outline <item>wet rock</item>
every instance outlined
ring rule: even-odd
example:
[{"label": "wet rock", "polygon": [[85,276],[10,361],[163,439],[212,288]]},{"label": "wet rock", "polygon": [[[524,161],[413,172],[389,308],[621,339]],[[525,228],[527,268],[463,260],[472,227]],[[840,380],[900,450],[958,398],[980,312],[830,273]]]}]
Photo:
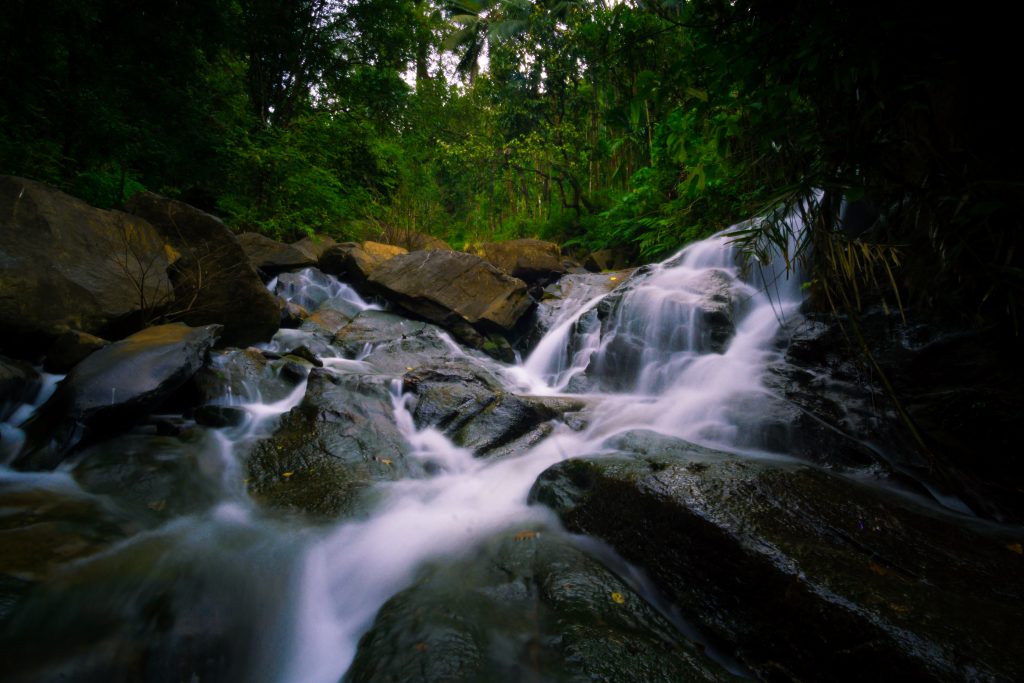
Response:
[{"label": "wet rock", "polygon": [[318,261],[324,251],[338,243],[332,238],[325,235],[312,235],[291,244],[292,247],[300,251],[314,262]]},{"label": "wet rock", "polygon": [[369,283],[379,292],[404,310],[448,329],[468,344],[481,348],[488,333],[509,331],[532,304],[523,281],[505,275],[478,257],[460,252],[434,251],[421,251],[394,257],[379,267],[369,279]]},{"label": "wet rock", "polygon": [[176,257],[165,250],[165,240],[153,226],[142,218],[115,211],[102,211],[42,183],[9,176],[0,176],[0,293],[0,347],[23,357],[38,357],[64,330],[73,329],[97,335],[127,334],[141,328],[145,319],[157,315],[174,295],[166,270]]},{"label": "wet rock", "polygon": [[[742,304],[736,290],[742,286],[724,270],[706,270],[695,273],[650,270],[636,275],[597,305],[597,315],[601,322],[602,350],[594,355],[586,375],[605,389],[629,390],[634,388],[644,369],[654,360],[665,366],[683,352],[704,353],[723,353],[735,333],[735,317]],[[644,390],[659,389],[658,382],[654,381]],[[662,282],[660,278],[670,278],[670,282]],[[661,382],[671,381],[671,376]]]},{"label": "wet rock", "polygon": [[402,374],[412,367],[418,367],[426,363],[451,356],[453,347],[442,338],[442,331],[432,324],[413,320],[388,312],[369,310],[361,313],[335,335],[332,343],[348,358],[362,357],[369,351],[364,360],[379,371],[397,376]]},{"label": "wet rock", "polygon": [[23,426],[27,436],[26,443],[13,465],[21,469],[47,469],[55,467],[85,434],[124,430],[156,408],[189,380],[201,367],[221,328],[216,325],[195,328],[179,323],[150,327],[96,352],[80,363],[61,381],[53,395]]},{"label": "wet rock", "polygon": [[677,630],[618,577],[561,538],[543,529],[510,530],[501,534],[465,559],[428,568],[414,585],[385,603],[372,627],[362,639],[354,661],[344,680],[348,683],[371,681],[607,681],[639,683],[730,680],[730,675],[679,634]]},{"label": "wet rock", "polygon": [[34,400],[41,386],[41,380],[35,369],[29,364],[25,362],[0,356],[0,422],[4,422],[23,404]]},{"label": "wet rock", "polygon": [[349,242],[334,246],[324,252],[318,264],[321,271],[338,277],[344,281],[361,287],[378,267],[393,257],[408,253],[404,248],[370,241],[360,243]]},{"label": "wet rock", "polygon": [[294,356],[303,360],[315,367],[323,367],[324,363],[307,345],[301,345],[289,351],[286,355]]},{"label": "wet rock", "polygon": [[109,341],[88,333],[77,330],[68,330],[56,339],[47,352],[44,364],[45,370],[50,373],[65,374],[81,361],[94,352],[108,345]]},{"label": "wet rock", "polygon": [[280,298],[288,302],[297,304],[309,311],[314,311],[324,306],[344,311],[352,310],[354,290],[316,268],[307,268],[298,272],[284,273],[278,276],[274,291]]},{"label": "wet rock", "polygon": [[442,430],[456,445],[473,450],[476,455],[485,455],[530,435],[525,441],[518,442],[524,449],[536,442],[551,429],[541,426],[570,410],[579,410],[583,404],[573,399],[519,396],[505,391],[499,383],[483,369],[465,361],[450,361],[444,363],[418,368],[406,373],[402,388],[417,397],[411,412],[418,427],[432,426]]},{"label": "wet rock", "polygon": [[546,284],[557,279],[566,272],[562,260],[560,247],[554,243],[533,239],[520,239],[501,242],[483,244],[481,256],[504,273],[524,281],[529,285]]},{"label": "wet rock", "polygon": [[286,397],[294,388],[296,382],[280,377],[281,362],[271,362],[256,348],[242,349],[229,349],[211,352],[209,360],[194,376],[193,383],[196,387],[200,404],[239,400],[246,402],[264,401],[272,403]]},{"label": "wet rock", "polygon": [[279,326],[280,316],[278,305],[255,271],[238,240],[219,219],[181,202],[147,192],[139,192],[125,205],[129,213],[143,218],[155,227],[177,255],[170,274],[174,289],[174,307],[181,312],[179,319],[192,326],[219,324],[225,327],[220,342],[224,346],[243,346],[269,340]]},{"label": "wet rock", "polygon": [[205,431],[192,429],[177,436],[164,436],[145,433],[124,434],[94,445],[82,451],[73,470],[74,478],[84,490],[114,502],[123,513],[139,524],[155,526],[172,517],[202,512],[216,504],[220,496],[224,465],[220,452],[221,445]]},{"label": "wet rock", "polygon": [[310,315],[309,311],[298,304],[278,298],[281,312],[280,328],[293,329],[299,328],[302,324]]},{"label": "wet rock", "polygon": [[248,416],[247,412],[242,407],[214,404],[208,404],[196,408],[193,412],[193,418],[197,424],[214,428],[219,428],[239,426],[245,422]]},{"label": "wet rock", "polygon": [[317,260],[295,246],[282,243],[258,233],[248,232],[239,235],[238,240],[243,250],[254,268],[271,277],[285,271],[295,270],[316,265]]},{"label": "wet rock", "polygon": [[554,508],[570,531],[590,534],[609,542],[626,560],[639,564],[679,607],[714,639],[734,647],[739,658],[760,678],[772,680],[863,680],[882,677],[903,680],[1013,680],[1022,676],[1015,624],[1021,623],[1024,580],[1017,570],[1016,533],[945,515],[885,490],[796,464],[749,460],[683,443],[665,449],[643,434],[629,438],[647,446],[631,457],[566,461],[540,475],[530,498]]},{"label": "wet rock", "polygon": [[609,273],[601,273],[565,274],[557,281],[544,288],[541,298],[529,317],[527,328],[518,344],[521,348],[532,349],[542,337],[585,302],[612,291],[627,280],[632,271],[625,270]]},{"label": "wet rock", "polygon": [[310,372],[306,394],[300,405],[284,415],[273,436],[256,444],[247,461],[250,495],[260,504],[279,510],[305,513],[315,518],[333,519],[354,514],[362,508],[364,491],[375,481],[396,479],[405,474],[407,445],[394,423],[391,396],[386,378],[361,375],[335,375],[323,369],[314,369]]},{"label": "wet rock", "polygon": [[323,306],[305,318],[299,328],[300,330],[314,333],[325,340],[330,340],[358,314],[358,309],[352,307],[348,310],[341,310],[328,306]]}]

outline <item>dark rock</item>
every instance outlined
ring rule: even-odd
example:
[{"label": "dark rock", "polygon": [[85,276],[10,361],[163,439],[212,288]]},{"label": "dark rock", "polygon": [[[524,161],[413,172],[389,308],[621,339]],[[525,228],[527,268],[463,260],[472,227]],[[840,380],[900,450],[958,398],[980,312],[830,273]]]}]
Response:
[{"label": "dark rock", "polygon": [[306,394],[301,404],[284,415],[273,436],[256,444],[247,461],[250,495],[261,504],[274,509],[305,513],[315,518],[334,519],[356,513],[363,505],[362,496],[374,481],[396,479],[406,472],[405,454],[408,446],[394,424],[391,397],[386,378],[357,375],[336,376],[322,368],[310,371]]},{"label": "dark rock", "polygon": [[339,299],[343,299],[346,292],[351,293],[351,289],[336,279],[315,268],[308,268],[292,273],[283,273],[278,276],[274,291],[282,299],[288,302],[297,304],[309,311],[314,311],[324,305],[342,310]]},{"label": "dark rock", "polygon": [[370,352],[364,359],[379,371],[401,376],[409,367],[417,367],[425,363],[450,356],[453,350],[442,338],[440,329],[432,324],[414,320],[383,311],[368,310],[362,312],[349,323],[340,329],[331,342],[349,358],[360,357]]},{"label": "dark rock", "polygon": [[745,459],[683,443],[666,449],[644,434],[630,438],[642,445],[636,457],[565,461],[541,474],[530,497],[555,509],[569,530],[597,536],[645,570],[675,604],[718,642],[729,644],[757,677],[767,680],[865,680],[882,678],[904,680],[1017,680],[1022,674],[1015,625],[1022,623],[1024,580],[1017,570],[1016,534],[937,513],[902,496],[805,466]]},{"label": "dark rock", "polygon": [[296,384],[280,377],[281,362],[270,363],[257,348],[217,350],[210,354],[210,360],[194,375],[193,382],[197,389],[199,402],[206,403],[240,400],[246,402],[264,401],[275,402],[287,396]]},{"label": "dark rock", "polygon": [[337,276],[339,279],[361,287],[378,267],[395,256],[408,253],[405,248],[368,241],[359,244],[352,242],[339,244],[324,251],[319,261],[319,269],[325,273]]},{"label": "dark rock", "polygon": [[248,416],[247,412],[242,408],[235,406],[212,404],[208,404],[197,408],[193,411],[193,417],[196,423],[205,426],[216,428],[233,427],[243,424]]},{"label": "dark rock", "polygon": [[[150,526],[155,526],[173,517],[202,512],[216,504],[222,492],[220,482],[224,469],[219,452],[220,445],[205,431],[193,429],[182,431],[178,436],[129,433],[101,442],[83,450],[73,471],[74,478],[84,490],[112,501],[134,521]],[[203,406],[207,409],[218,408],[227,411],[232,409],[224,406]]]},{"label": "dark rock", "polygon": [[481,259],[472,255],[453,251],[421,251],[394,257],[379,267],[370,278],[369,283],[397,305],[413,314],[452,330],[460,339],[479,348],[486,342],[485,335],[490,332],[509,331],[532,304],[523,281],[505,275]]},{"label": "dark rock", "polygon": [[0,332],[0,346],[18,355],[35,358],[66,330],[73,329],[102,336],[127,334],[140,328],[146,320],[159,314],[172,298],[172,285],[167,276],[169,258],[162,235],[144,219],[115,211],[102,211],[42,183],[8,176],[0,176]]},{"label": "dark rock", "polygon": [[411,412],[418,427],[433,426],[447,434],[455,444],[473,450],[476,455],[486,455],[532,434],[518,445],[524,449],[540,440],[551,427],[542,428],[543,424],[559,417],[567,411],[578,410],[584,405],[581,401],[563,398],[525,397],[506,392],[498,382],[483,369],[467,362],[452,361],[418,368],[405,374],[403,389],[417,397]]},{"label": "dark rock", "polygon": [[339,310],[335,308],[325,306],[315,311],[305,318],[299,328],[304,331],[312,332],[325,339],[331,339],[360,312],[354,306],[346,311]]},{"label": "dark rock", "polygon": [[293,248],[297,249],[314,262],[317,262],[324,251],[338,243],[332,238],[325,235],[313,235],[302,239],[291,244]]},{"label": "dark rock", "polygon": [[566,272],[562,259],[560,247],[554,243],[533,239],[520,239],[502,242],[487,243],[483,245],[481,256],[504,273],[522,280],[528,284],[545,284],[557,279]]},{"label": "dark rock", "polygon": [[31,365],[25,362],[0,356],[0,422],[6,421],[21,405],[33,401],[38,394],[41,384],[40,376]]},{"label": "dark rock", "polygon": [[77,330],[69,330],[59,336],[49,348],[45,357],[44,367],[47,372],[65,374],[86,357],[109,344],[108,340]]},{"label": "dark rock", "polygon": [[142,217],[154,226],[178,255],[170,272],[174,288],[174,306],[181,313],[178,319],[190,325],[222,324],[225,329],[219,343],[227,346],[242,346],[269,340],[279,326],[280,314],[275,298],[266,288],[250,263],[238,240],[219,219],[181,202],[147,192],[134,194],[126,207],[131,214]]},{"label": "dark rock", "polygon": [[323,367],[323,361],[307,346],[303,345],[293,349],[286,354],[292,356],[299,358],[309,363],[315,367]]},{"label": "dark rock", "polygon": [[295,270],[316,265],[317,260],[304,251],[292,245],[282,243],[258,233],[249,232],[238,235],[238,240],[253,267],[269,276],[273,276],[284,271]]},{"label": "dark rock", "polygon": [[27,442],[13,464],[20,469],[47,469],[55,467],[84,434],[124,430],[155,409],[193,376],[202,365],[220,330],[216,324],[194,329],[179,322],[149,328],[95,352],[80,363],[61,381],[52,397],[23,425]]},{"label": "dark rock", "polygon": [[387,601],[361,642],[354,661],[344,680],[349,683],[369,681],[607,681],[639,683],[730,680],[731,676],[702,652],[699,646],[684,639],[672,625],[611,571],[547,530],[510,530],[488,542],[467,559],[426,569],[414,586]]}]

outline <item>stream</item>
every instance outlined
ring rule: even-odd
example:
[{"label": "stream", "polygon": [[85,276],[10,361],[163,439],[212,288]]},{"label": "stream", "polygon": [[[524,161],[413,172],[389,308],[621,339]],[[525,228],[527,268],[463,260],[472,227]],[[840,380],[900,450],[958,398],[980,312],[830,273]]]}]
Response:
[{"label": "stream", "polygon": [[[74,542],[42,572],[29,568],[5,590],[19,598],[0,604],[10,639],[2,654],[35,663],[12,680],[245,680],[272,683],[331,683],[344,679],[383,606],[421,581],[426,567],[460,567],[501,536],[559,538],[613,572],[626,586],[610,593],[615,604],[639,596],[680,641],[695,642],[717,677],[752,675],[722,643],[708,642],[641,571],[608,545],[565,532],[557,514],[530,495],[541,473],[566,460],[614,454],[616,441],[641,432],[725,452],[767,467],[791,467],[794,458],[759,441],[760,415],[748,408],[765,397],[765,369],[782,356],[775,337],[801,304],[799,278],[770,270],[742,274],[725,236],[695,244],[610,289],[607,274],[588,275],[551,316],[545,333],[521,363],[503,364],[461,346],[441,330],[429,330],[437,346],[423,362],[474,368],[497,380],[503,393],[553,402],[570,399],[581,405],[481,456],[480,449],[454,443],[452,430],[417,419],[419,397],[406,389],[414,360],[382,362],[382,340],[340,347],[312,327],[283,331],[259,349],[270,361],[265,369],[223,383],[225,391],[209,403],[232,418],[224,427],[187,423],[184,433],[166,435],[150,425],[90,446],[49,474],[0,469],[0,491],[39,510],[34,533],[59,545],[68,525],[79,530]],[[245,463],[312,390],[315,375],[318,387],[358,380],[384,391],[392,425],[404,442],[401,467],[393,456],[373,455],[373,466],[386,473],[360,494],[360,502],[346,518],[324,522],[262,506]],[[370,320],[388,315],[333,278],[306,271],[269,283],[279,296],[311,310],[333,310]],[[209,367],[213,376],[230,377],[244,350],[215,351]],[[17,443],[17,424],[33,410],[27,404],[3,428],[4,443]],[[290,362],[288,353],[302,345],[313,352],[323,367]],[[277,474],[297,485],[303,474],[296,470]],[[296,383],[281,380],[286,372],[302,374]],[[217,672],[215,676],[188,676],[194,670]],[[506,674],[497,679],[543,680]]]}]

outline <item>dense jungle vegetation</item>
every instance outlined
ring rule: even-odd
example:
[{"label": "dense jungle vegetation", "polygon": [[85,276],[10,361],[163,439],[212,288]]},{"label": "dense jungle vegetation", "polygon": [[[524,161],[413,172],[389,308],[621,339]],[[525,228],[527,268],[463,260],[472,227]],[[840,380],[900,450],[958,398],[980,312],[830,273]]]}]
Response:
[{"label": "dense jungle vegetation", "polygon": [[459,248],[476,241],[532,236],[558,241],[571,252],[618,246],[649,260],[761,211],[780,219],[736,235],[755,254],[788,238],[787,211],[800,206],[816,228],[788,253],[812,259],[811,282],[836,304],[855,304],[872,287],[888,293],[891,303],[924,302],[969,318],[1017,322],[1021,290],[1019,127],[1009,106],[1005,68],[1013,63],[1011,25],[988,8],[826,0],[625,0],[620,2],[555,0],[9,0],[0,20],[0,171],[48,181],[98,206],[117,207],[139,187],[174,196],[221,216],[232,228],[291,240],[316,231],[340,238],[367,238],[411,230],[433,233]]}]

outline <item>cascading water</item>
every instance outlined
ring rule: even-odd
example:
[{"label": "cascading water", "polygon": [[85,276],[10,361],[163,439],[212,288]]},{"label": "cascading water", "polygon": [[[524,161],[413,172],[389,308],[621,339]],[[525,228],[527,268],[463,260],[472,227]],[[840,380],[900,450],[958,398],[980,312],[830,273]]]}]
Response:
[{"label": "cascading water", "polygon": [[[671,259],[643,270],[611,294],[579,299],[568,305],[522,365],[500,369],[508,390],[537,394],[584,393],[591,404],[586,428],[576,431],[559,423],[548,436],[517,457],[480,460],[433,428],[418,429],[410,412],[410,398],[393,390],[394,421],[409,445],[408,458],[418,464],[406,479],[380,484],[374,507],[362,518],[295,536],[288,524],[264,520],[243,492],[241,459],[252,444],[270,433],[280,416],[302,401],[307,383],[266,395],[256,387],[237,387],[215,402],[244,411],[242,423],[212,431],[223,466],[220,503],[160,527],[139,541],[131,537],[92,562],[101,562],[160,537],[165,559],[184,551],[188,558],[216,552],[215,544],[234,533],[238,562],[221,555],[215,562],[198,562],[192,570],[234,576],[244,573],[244,562],[271,563],[276,569],[259,571],[261,577],[277,581],[277,597],[262,599],[245,613],[259,616],[260,625],[247,624],[253,642],[274,649],[237,670],[247,679],[293,683],[333,682],[343,676],[355,655],[359,640],[384,602],[409,584],[425,561],[458,557],[495,533],[514,525],[558,525],[552,512],[526,503],[530,487],[546,468],[568,458],[598,454],[608,449],[607,440],[623,432],[644,429],[709,445],[728,447],[738,427],[728,408],[738,396],[758,393],[770,343],[780,321],[800,300],[795,286],[769,299],[765,282],[746,283],[725,238],[721,236],[690,246]],[[311,270],[270,283],[282,297],[312,310],[325,305],[354,314],[372,308],[347,287]],[[308,330],[284,330],[264,349],[274,356],[305,344],[321,355],[326,373],[365,375],[379,372],[371,362],[348,358]],[[441,336],[453,356],[495,368]]]}]

